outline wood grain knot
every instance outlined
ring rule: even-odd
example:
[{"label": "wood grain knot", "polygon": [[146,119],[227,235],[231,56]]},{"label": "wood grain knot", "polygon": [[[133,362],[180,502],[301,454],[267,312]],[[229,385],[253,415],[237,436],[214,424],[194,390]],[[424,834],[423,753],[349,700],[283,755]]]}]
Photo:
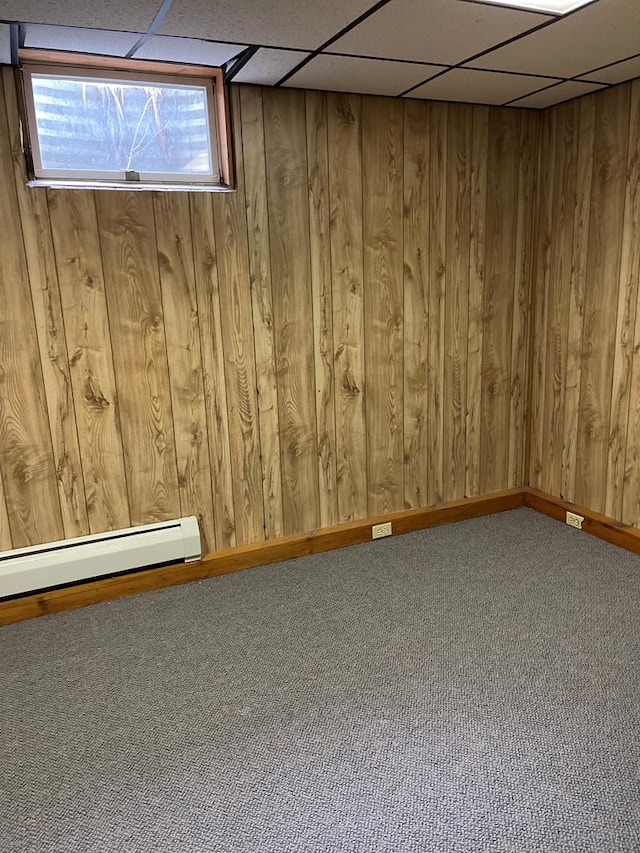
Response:
[{"label": "wood grain knot", "polygon": [[109,407],[110,403],[107,398],[103,395],[98,382],[93,376],[89,375],[85,382],[85,392],[84,394],[85,400],[89,408],[95,410],[102,410]]},{"label": "wood grain knot", "polygon": [[346,395],[352,397],[356,397],[360,392],[352,373],[349,369],[345,369],[343,376],[342,386]]}]

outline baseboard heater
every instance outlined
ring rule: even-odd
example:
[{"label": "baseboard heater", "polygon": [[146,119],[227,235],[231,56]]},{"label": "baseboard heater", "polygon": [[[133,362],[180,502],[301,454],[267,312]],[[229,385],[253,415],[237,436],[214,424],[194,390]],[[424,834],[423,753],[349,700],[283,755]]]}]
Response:
[{"label": "baseboard heater", "polygon": [[197,519],[192,516],[174,520],[7,551],[0,554],[0,598],[17,595],[90,579],[170,563],[191,562],[201,558],[201,545]]}]

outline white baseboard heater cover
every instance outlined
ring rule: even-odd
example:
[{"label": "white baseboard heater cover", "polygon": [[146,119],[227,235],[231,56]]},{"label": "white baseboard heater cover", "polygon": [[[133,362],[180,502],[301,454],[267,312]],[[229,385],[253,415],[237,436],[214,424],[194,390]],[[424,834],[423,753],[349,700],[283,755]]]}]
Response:
[{"label": "white baseboard heater cover", "polygon": [[197,519],[193,516],[174,520],[7,551],[0,553],[0,598],[16,595],[126,571],[170,563],[191,562],[201,558],[201,545]]}]

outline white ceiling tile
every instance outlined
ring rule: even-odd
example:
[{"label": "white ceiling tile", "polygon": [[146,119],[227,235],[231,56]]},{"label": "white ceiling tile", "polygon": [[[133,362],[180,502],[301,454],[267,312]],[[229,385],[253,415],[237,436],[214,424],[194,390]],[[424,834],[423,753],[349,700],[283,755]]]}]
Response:
[{"label": "white ceiling tile", "polygon": [[442,67],[408,63],[320,54],[313,59],[291,78],[286,82],[287,86],[336,91],[395,96],[412,86],[440,72]]},{"label": "white ceiling tile", "polygon": [[11,64],[10,36],[10,26],[5,24],[0,24],[0,64]]},{"label": "white ceiling tile", "polygon": [[219,66],[240,53],[247,46],[244,45],[210,42],[199,39],[195,39],[161,36],[156,36],[145,42],[135,54],[135,59],[143,59],[189,63],[200,65]]},{"label": "white ceiling tile", "polygon": [[514,106],[520,107],[545,108],[589,93],[603,88],[601,84],[585,83],[578,81],[567,81],[540,92],[535,93],[517,101]]},{"label": "white ceiling tile", "polygon": [[106,30],[86,29],[75,27],[70,27],[28,24],[26,28],[25,47],[32,48],[41,48],[65,51],[75,51],[85,53],[124,57],[141,36],[137,33],[117,32]]},{"label": "white ceiling tile", "polygon": [[503,104],[541,88],[553,82],[547,78],[528,77],[520,75],[475,71],[464,69],[453,69],[412,91],[407,97],[487,104]]},{"label": "white ceiling tile", "polygon": [[198,37],[252,44],[303,49],[315,49],[372,6],[370,0],[326,0],[320,5],[309,4],[295,0],[218,0],[214,3],[209,0],[175,0],[158,32],[166,34]]},{"label": "white ceiling tile", "polygon": [[606,83],[615,84],[623,82],[640,76],[640,55],[607,67],[603,69],[597,70],[585,76],[585,78],[594,81],[601,81]]},{"label": "white ceiling tile", "polygon": [[146,32],[151,24],[161,4],[161,0],[101,0],[97,3],[86,0],[65,0],[61,3],[54,0],[2,0],[0,7],[0,17],[5,20],[25,22],[137,32]]},{"label": "white ceiling tile", "polygon": [[[507,1],[510,6],[538,11],[548,13],[554,15],[563,15],[573,11],[582,6],[594,1],[593,0],[482,0],[482,2],[503,5]],[[474,0],[469,1],[474,3]]]},{"label": "white ceiling tile", "polygon": [[333,44],[330,49],[343,53],[448,64],[458,63],[492,46],[528,30],[549,19],[548,16],[456,0],[432,0],[428,3],[411,0],[393,0]]},{"label": "white ceiling tile", "polygon": [[233,79],[233,82],[258,84],[263,85],[272,85],[277,82],[310,53],[302,51],[287,51],[263,48],[257,52]]},{"label": "white ceiling tile", "polygon": [[567,17],[558,19],[549,26],[469,63],[471,67],[499,69],[563,77],[588,76],[589,71],[617,60],[637,54],[640,43],[640,2],[636,0],[599,0]]}]

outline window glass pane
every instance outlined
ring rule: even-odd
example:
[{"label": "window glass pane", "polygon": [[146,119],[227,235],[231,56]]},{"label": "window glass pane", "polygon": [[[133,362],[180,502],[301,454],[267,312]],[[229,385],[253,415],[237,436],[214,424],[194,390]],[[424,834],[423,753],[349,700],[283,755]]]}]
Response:
[{"label": "window glass pane", "polygon": [[174,173],[180,175],[212,174],[212,166],[206,90],[204,86],[120,81],[86,78],[59,77],[33,73],[32,82],[41,161],[44,170],[68,169],[94,171]]}]

